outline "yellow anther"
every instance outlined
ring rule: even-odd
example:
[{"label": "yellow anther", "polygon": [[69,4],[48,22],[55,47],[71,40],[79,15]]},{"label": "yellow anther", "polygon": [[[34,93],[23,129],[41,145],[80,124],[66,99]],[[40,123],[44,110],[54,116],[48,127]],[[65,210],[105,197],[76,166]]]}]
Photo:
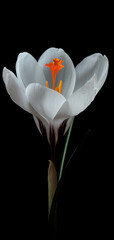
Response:
[{"label": "yellow anther", "polygon": [[59,87],[59,93],[61,93],[62,89],[62,80],[60,80]]},{"label": "yellow anther", "polygon": [[46,87],[49,88],[49,85],[47,80],[46,83]]}]

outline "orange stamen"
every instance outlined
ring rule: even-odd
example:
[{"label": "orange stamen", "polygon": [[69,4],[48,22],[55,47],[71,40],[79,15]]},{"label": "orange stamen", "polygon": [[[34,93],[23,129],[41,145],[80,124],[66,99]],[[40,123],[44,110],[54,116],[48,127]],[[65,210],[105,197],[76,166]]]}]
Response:
[{"label": "orange stamen", "polygon": [[[60,81],[59,88],[58,86],[55,90],[55,88],[56,77],[58,73],[60,70],[60,69],[64,68],[63,64],[62,66],[63,60],[55,58],[52,60],[54,61],[48,64],[45,64],[45,66],[49,67],[51,70],[52,74],[53,86],[53,90],[59,91],[57,92],[61,93],[62,87],[62,80]],[[48,82],[47,80],[46,82],[46,86],[49,87]]]}]

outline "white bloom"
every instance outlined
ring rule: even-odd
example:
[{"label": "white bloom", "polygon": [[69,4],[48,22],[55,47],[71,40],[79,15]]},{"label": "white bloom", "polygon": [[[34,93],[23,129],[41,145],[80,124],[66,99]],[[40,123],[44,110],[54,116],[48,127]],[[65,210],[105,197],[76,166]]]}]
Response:
[{"label": "white bloom", "polygon": [[[3,70],[3,79],[7,90],[10,96],[15,103],[25,110],[32,114],[39,130],[42,134],[47,135],[49,142],[50,140],[50,135],[53,134],[57,141],[58,135],[58,130],[61,128],[64,132],[69,126],[72,118],[77,115],[89,106],[104,83],[106,79],[108,71],[108,61],[107,57],[102,55],[99,53],[94,54],[86,58],[79,64],[75,68],[69,56],[65,53],[63,49],[50,48],[44,52],[37,62],[30,54],[26,52],[19,54],[16,64],[16,77],[14,73],[5,68]],[[50,69],[53,68],[54,63],[54,69]]]}]

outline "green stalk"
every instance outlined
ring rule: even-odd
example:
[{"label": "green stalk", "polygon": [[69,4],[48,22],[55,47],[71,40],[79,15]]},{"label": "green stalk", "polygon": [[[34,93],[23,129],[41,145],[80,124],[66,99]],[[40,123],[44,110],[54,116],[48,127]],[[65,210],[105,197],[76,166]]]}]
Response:
[{"label": "green stalk", "polygon": [[61,164],[59,174],[58,181],[60,181],[62,174],[64,166],[65,159],[68,145],[71,133],[73,125],[74,119],[74,117],[69,128],[66,141],[63,153]]}]

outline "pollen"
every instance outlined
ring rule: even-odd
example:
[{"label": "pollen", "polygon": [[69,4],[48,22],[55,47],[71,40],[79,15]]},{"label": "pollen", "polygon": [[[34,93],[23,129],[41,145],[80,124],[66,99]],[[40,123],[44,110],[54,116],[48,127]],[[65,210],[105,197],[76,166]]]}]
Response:
[{"label": "pollen", "polygon": [[[63,68],[64,68],[64,65],[62,65],[63,61],[63,60],[56,58],[55,58],[52,60],[54,61],[48,64],[45,64],[46,67],[49,67],[52,73],[53,88],[53,90],[57,91],[57,92],[61,93],[62,89],[62,80],[60,80],[59,86],[55,88],[55,84],[57,75],[59,71]],[[46,81],[46,87],[48,87],[49,89],[48,81]]]}]

